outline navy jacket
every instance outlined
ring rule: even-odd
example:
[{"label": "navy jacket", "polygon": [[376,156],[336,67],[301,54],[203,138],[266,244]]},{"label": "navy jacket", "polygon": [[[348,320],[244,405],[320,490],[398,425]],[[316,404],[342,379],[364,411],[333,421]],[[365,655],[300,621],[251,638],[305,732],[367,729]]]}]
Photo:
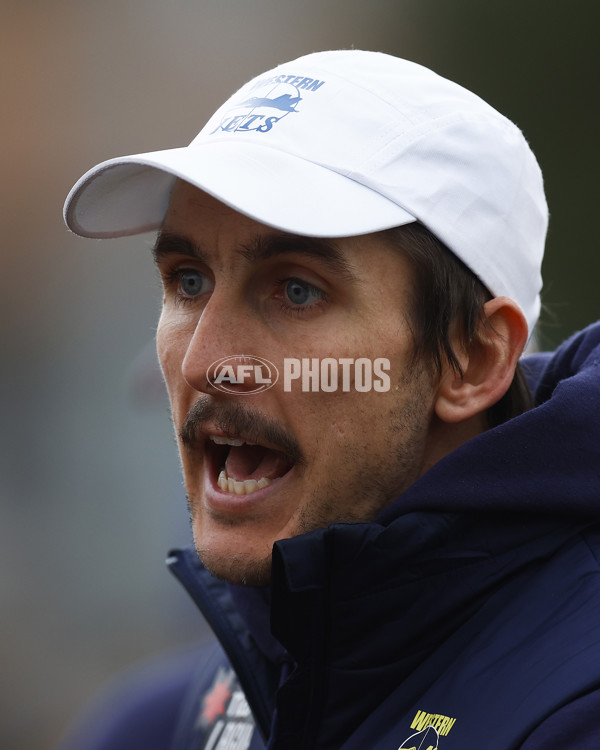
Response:
[{"label": "navy jacket", "polygon": [[[120,750],[125,747],[149,750],[307,750],[311,749],[376,750],[581,750],[600,746],[600,331],[599,324],[572,338],[553,355],[532,356],[525,364],[538,404],[533,410],[470,441],[434,466],[371,524],[340,524],[275,544],[270,591],[230,586],[208,575],[192,550],[173,552],[168,563],[200,607],[222,644],[174,670],[172,680],[149,681],[127,694],[136,696],[136,708],[103,716],[113,738],[101,744],[70,744],[79,750]],[[150,726],[162,717],[161,730]]]}]

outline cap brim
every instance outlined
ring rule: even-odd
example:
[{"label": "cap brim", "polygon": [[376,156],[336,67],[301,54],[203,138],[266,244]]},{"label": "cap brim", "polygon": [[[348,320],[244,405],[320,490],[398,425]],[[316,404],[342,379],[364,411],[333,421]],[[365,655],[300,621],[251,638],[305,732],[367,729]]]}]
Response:
[{"label": "cap brim", "polygon": [[94,238],[110,238],[157,230],[162,225],[175,179],[180,178],[207,192],[225,204],[263,224],[285,231],[306,236],[337,237],[364,234],[412,222],[416,219],[400,206],[353,179],[330,169],[271,148],[243,143],[212,142],[188,147],[128,156],[103,162],[85,174],[73,187],[66,200],[64,214],[66,225],[78,235]]}]

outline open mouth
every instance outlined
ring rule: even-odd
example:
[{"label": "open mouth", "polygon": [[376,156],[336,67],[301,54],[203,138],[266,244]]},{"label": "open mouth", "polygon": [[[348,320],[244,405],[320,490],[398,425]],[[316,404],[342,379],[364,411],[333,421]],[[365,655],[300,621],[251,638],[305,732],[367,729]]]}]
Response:
[{"label": "open mouth", "polygon": [[242,439],[223,437],[213,435],[206,441],[206,451],[211,461],[217,486],[224,492],[237,495],[247,495],[265,487],[280,479],[292,469],[294,463],[283,453],[264,446],[247,442]]}]

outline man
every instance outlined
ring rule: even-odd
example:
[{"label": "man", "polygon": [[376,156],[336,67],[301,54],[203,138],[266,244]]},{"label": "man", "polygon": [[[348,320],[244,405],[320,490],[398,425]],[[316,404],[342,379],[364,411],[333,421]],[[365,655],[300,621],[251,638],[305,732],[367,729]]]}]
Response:
[{"label": "man", "polygon": [[[128,747],[422,749],[590,748],[600,743],[596,717],[600,704],[600,587],[598,523],[598,329],[589,329],[556,353],[518,362],[537,319],[547,212],[538,165],[519,129],[474,95],[418,65],[373,52],[344,51],[307,55],[252,80],[222,106],[189,147],[110,160],[85,174],[68,197],[64,216],[70,229],[86,237],[112,237],[159,229],[154,255],[165,291],[156,344],[171,402],[197,550],[172,553],[169,564],[198,603],[222,644],[169,684],[147,685],[132,711],[123,711],[100,747]],[[136,735],[134,715],[154,731]],[[534,409],[523,372],[534,387]]]}]

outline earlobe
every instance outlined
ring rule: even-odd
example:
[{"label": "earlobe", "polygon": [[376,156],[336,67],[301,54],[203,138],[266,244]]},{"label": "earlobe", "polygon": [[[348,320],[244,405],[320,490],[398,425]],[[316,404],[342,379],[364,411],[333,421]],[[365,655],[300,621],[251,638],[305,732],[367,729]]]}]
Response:
[{"label": "earlobe", "polygon": [[449,366],[445,367],[439,382],[435,407],[436,415],[445,423],[459,423],[484,412],[500,400],[511,385],[516,367],[527,340],[527,324],[523,313],[515,301],[507,297],[497,297],[486,303],[483,308],[487,323],[481,324],[467,351],[457,343],[456,350],[463,372],[462,376]]}]

